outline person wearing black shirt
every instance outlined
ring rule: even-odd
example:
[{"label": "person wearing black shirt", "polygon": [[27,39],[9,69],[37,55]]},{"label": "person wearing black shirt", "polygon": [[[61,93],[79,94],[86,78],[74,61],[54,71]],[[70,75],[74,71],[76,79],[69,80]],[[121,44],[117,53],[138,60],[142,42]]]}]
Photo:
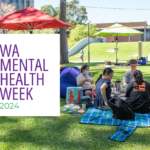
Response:
[{"label": "person wearing black shirt", "polygon": [[143,76],[141,72],[142,71],[136,70],[133,74],[134,81],[129,84],[127,89],[126,96],[128,98],[127,101],[128,103],[132,108],[135,113],[146,113],[150,112],[150,101],[149,97],[150,87],[150,83],[147,83],[149,82],[143,80]]}]

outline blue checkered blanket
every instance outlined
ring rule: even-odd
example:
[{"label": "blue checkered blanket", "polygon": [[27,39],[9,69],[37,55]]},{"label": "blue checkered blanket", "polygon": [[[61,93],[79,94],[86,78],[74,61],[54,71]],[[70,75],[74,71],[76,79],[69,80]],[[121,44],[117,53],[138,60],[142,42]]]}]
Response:
[{"label": "blue checkered blanket", "polygon": [[88,124],[92,124],[107,125],[118,126],[117,131],[113,135],[109,136],[110,139],[118,141],[123,141],[128,137],[130,136],[132,132],[137,128],[135,127],[149,127],[150,125],[150,113],[142,114],[136,113],[135,116],[135,120],[123,120],[112,118],[113,114],[112,115],[112,111],[106,111],[93,108],[89,108],[84,115],[80,118],[79,122],[81,123]]}]

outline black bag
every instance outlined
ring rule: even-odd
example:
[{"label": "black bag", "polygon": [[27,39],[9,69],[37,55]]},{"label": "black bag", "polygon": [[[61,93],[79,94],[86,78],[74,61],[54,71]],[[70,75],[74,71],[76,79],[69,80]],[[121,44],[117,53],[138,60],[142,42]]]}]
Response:
[{"label": "black bag", "polygon": [[110,106],[113,111],[113,118],[124,120],[133,119],[134,121],[135,117],[135,114],[129,104],[125,101],[118,97],[114,97],[108,101],[109,106]]},{"label": "black bag", "polygon": [[88,96],[83,96],[81,100],[81,104],[86,104],[86,108],[88,108],[93,106],[92,103],[92,99]]}]

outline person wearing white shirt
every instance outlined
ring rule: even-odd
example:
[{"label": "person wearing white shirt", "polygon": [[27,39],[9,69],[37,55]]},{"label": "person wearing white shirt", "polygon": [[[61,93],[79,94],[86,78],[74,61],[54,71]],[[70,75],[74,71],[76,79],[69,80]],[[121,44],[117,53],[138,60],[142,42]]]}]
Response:
[{"label": "person wearing white shirt", "polygon": [[92,88],[91,84],[94,84],[94,80],[92,76],[92,74],[93,73],[89,72],[89,66],[85,64],[83,66],[82,64],[81,70],[81,74],[78,75],[76,79],[77,83],[78,86],[82,86],[83,90],[83,93],[85,93],[85,95],[92,97]]},{"label": "person wearing white shirt", "polygon": [[133,59],[130,60],[130,65],[131,69],[124,74],[123,81],[124,86],[128,85],[129,83],[133,82],[133,74],[136,70],[137,66],[137,60]]}]

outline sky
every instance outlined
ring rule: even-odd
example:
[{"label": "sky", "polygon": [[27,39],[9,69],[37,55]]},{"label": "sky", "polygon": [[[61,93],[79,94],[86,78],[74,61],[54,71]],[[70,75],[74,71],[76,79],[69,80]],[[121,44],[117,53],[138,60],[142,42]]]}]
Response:
[{"label": "sky", "polygon": [[[92,23],[107,23],[126,22],[138,22],[147,21],[148,25],[150,25],[150,5],[150,0],[109,0],[79,0],[80,3],[78,4],[81,6],[88,6],[99,7],[118,8],[122,8],[141,9],[149,9],[149,10],[119,10],[109,9],[91,8],[87,8],[87,14],[88,18],[91,22]],[[42,6],[50,4],[54,7],[60,7],[60,0],[34,0],[35,6],[33,6],[37,9],[40,9],[41,7]],[[71,0],[65,0],[68,2]]]}]

